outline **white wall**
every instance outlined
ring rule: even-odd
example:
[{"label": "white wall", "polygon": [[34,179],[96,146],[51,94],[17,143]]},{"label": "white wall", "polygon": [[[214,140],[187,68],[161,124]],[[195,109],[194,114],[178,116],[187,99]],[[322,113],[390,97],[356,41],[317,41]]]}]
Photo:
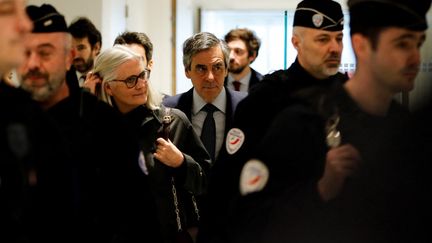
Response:
[{"label": "white wall", "polygon": [[177,49],[176,58],[176,67],[177,65],[176,74],[176,89],[174,93],[180,93],[185,91],[191,88],[192,86],[191,82],[185,77],[185,73],[182,58],[182,46],[183,42],[195,32],[194,27],[196,6],[195,5],[194,0],[177,0],[177,16],[176,21],[177,25],[176,44],[176,51]]},{"label": "white wall", "polygon": [[[125,30],[126,26],[125,12],[126,0],[102,0],[101,3],[102,4],[98,9],[101,15],[101,25],[97,25],[95,24],[97,28],[101,31],[103,44],[102,46],[102,50],[112,46],[115,39],[117,35]],[[93,22],[93,18],[90,17],[91,15],[88,16]],[[70,24],[70,22],[67,23]]]},{"label": "white wall", "polygon": [[136,31],[146,33],[152,41],[154,48],[153,56],[154,66],[151,76],[151,81],[155,88],[156,89],[164,93],[171,94],[175,91],[172,90],[172,50],[171,46],[172,46],[171,7],[171,0],[126,0],[128,6],[129,14],[127,20],[126,29],[129,31]]},{"label": "white wall", "polygon": [[110,29],[105,29],[105,31],[102,31],[102,25],[103,21],[102,16],[102,2],[105,2],[107,0],[75,0],[71,1],[53,0],[27,0],[28,5],[35,5],[39,6],[43,4],[43,3],[47,3],[53,5],[60,13],[64,15],[67,23],[69,24],[77,17],[84,16],[89,18],[102,33],[103,40],[105,39]]}]

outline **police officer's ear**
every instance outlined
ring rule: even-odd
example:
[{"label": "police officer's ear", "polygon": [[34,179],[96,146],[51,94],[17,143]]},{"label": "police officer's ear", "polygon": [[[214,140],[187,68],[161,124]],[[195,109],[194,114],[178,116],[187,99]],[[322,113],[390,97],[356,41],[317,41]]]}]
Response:
[{"label": "police officer's ear", "polygon": [[351,37],[352,47],[354,52],[357,57],[361,59],[370,53],[371,49],[371,44],[368,38],[367,38],[361,34],[357,33],[358,34],[353,34]]},{"label": "police officer's ear", "polygon": [[291,39],[292,44],[294,48],[298,51],[299,47],[300,39],[300,35],[299,37],[298,33],[294,32]]},{"label": "police officer's ear", "polygon": [[[73,60],[75,57],[75,52],[74,48],[70,48],[70,49],[66,54],[65,56],[66,60],[65,59],[66,70],[68,70],[72,67],[73,61]],[[67,38],[66,36],[65,38]]]}]

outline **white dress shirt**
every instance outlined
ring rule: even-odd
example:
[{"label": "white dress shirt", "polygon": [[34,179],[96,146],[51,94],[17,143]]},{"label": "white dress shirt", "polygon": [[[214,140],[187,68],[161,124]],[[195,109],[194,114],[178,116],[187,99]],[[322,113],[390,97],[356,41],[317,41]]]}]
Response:
[{"label": "white dress shirt", "polygon": [[[216,159],[222,146],[225,133],[225,126],[226,104],[226,91],[224,87],[220,93],[212,103],[215,106],[220,110],[214,112],[213,115],[216,125],[216,147],[215,151]],[[204,121],[208,113],[200,110],[207,104],[199,95],[194,88],[193,92],[193,96],[192,113],[191,118],[193,127],[196,133],[200,138],[202,130]]]}]

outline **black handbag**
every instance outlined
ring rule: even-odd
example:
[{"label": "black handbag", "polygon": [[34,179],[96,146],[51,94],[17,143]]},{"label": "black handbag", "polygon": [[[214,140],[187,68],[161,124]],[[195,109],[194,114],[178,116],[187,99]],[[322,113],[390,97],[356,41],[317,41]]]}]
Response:
[{"label": "black handbag", "polygon": [[182,231],[177,233],[175,239],[175,243],[194,243],[194,241],[191,236],[187,231]]},{"label": "black handbag", "polygon": [[[180,214],[180,210],[176,187],[175,186],[175,181],[174,177],[171,177],[172,191],[173,197],[173,201],[175,208],[176,219],[177,225],[177,233],[175,236],[175,243],[194,243],[193,237],[191,235],[182,225]],[[170,131],[169,127],[172,121],[172,117],[170,114],[171,108],[165,108],[164,115],[162,121],[162,127],[160,132],[160,136],[168,141]],[[191,195],[191,199],[193,204],[194,210],[197,216],[197,221],[199,221],[199,211],[194,195]]]}]

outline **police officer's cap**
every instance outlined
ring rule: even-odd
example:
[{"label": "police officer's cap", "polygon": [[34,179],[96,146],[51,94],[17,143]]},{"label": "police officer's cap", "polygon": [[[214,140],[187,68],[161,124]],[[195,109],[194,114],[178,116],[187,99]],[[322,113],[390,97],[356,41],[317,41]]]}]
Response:
[{"label": "police officer's cap", "polygon": [[339,31],[343,30],[343,24],[344,18],[342,10],[340,4],[334,1],[330,0],[302,0],[297,6],[294,17],[294,21],[293,26],[299,26],[330,31]]},{"label": "police officer's cap", "polygon": [[427,24],[426,14],[431,4],[431,0],[348,0],[348,4],[350,16],[350,29],[352,34],[358,32],[363,33],[372,27],[400,27],[417,31],[423,31],[428,27]]},{"label": "police officer's cap", "polygon": [[30,5],[26,7],[26,11],[28,15],[33,22],[34,27],[32,33],[39,33],[62,32],[68,32],[67,25],[64,16],[59,13],[52,5],[48,4],[44,4],[39,7],[34,5]]}]

